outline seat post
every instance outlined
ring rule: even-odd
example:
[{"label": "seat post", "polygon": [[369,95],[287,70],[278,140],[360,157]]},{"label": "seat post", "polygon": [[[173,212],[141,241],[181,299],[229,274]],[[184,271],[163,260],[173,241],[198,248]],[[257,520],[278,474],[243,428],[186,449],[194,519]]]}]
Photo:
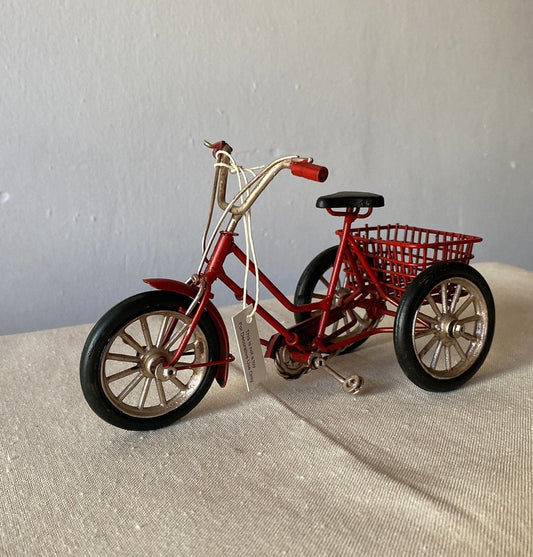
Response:
[{"label": "seat post", "polygon": [[[344,221],[342,230],[337,232],[340,236],[340,240],[338,250],[335,259],[326,296],[326,299],[330,305],[334,298],[346,251],[349,237],[351,232],[351,225],[359,216],[359,208],[351,207],[347,207],[346,211],[340,212],[334,211],[327,207],[328,213],[338,216],[344,216]],[[321,316],[318,329],[317,338],[322,340],[327,326],[328,312],[324,311]],[[369,215],[366,212],[364,216]]]},{"label": "seat post", "polygon": [[366,212],[360,215],[360,207],[356,208],[350,207],[345,211],[336,211],[328,207],[326,209],[328,213],[333,216],[342,216],[346,218],[350,217],[350,223],[357,219],[362,219],[367,218],[371,215],[373,211],[373,207],[368,207]]}]

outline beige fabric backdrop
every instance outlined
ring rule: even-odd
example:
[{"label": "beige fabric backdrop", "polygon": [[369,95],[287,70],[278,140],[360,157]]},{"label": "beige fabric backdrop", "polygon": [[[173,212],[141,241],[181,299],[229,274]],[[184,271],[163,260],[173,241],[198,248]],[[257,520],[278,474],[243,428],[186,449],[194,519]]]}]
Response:
[{"label": "beige fabric backdrop", "polygon": [[1,434],[0,555],[392,555],[532,555],[532,379],[533,273],[502,265],[483,264],[477,266],[489,281],[496,299],[497,325],[493,347],[483,368],[463,389],[447,394],[426,393],[407,381],[396,362],[390,336],[373,337],[358,353],[337,358],[336,368],[345,373],[359,372],[367,380],[364,392],[354,399],[344,394],[332,379],[318,372],[291,383],[278,377],[269,362],[269,382],[257,394],[247,395],[238,366],[232,366],[228,388],[214,386],[204,401],[187,418],[166,429],[149,433],[125,432],[99,421],[84,402],[78,383],[78,359],[89,325],[0,338]]}]

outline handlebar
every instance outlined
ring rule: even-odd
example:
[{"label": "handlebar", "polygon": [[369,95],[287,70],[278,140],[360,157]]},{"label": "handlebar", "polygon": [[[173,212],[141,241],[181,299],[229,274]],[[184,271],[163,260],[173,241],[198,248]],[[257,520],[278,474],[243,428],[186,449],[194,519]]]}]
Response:
[{"label": "handlebar", "polygon": [[[234,225],[251,206],[266,187],[272,180],[278,172],[288,167],[293,175],[320,182],[324,182],[328,176],[328,168],[313,164],[313,159],[294,156],[289,156],[273,161],[250,181],[247,186],[253,187],[248,196],[240,205],[233,205],[228,210],[232,213]],[[216,166],[212,203],[216,194],[219,207],[225,211],[229,205],[226,199],[226,189],[228,170],[225,166]],[[204,140],[204,145],[211,149],[218,163],[224,162],[224,152],[232,154],[232,147],[223,140],[213,144]]]}]

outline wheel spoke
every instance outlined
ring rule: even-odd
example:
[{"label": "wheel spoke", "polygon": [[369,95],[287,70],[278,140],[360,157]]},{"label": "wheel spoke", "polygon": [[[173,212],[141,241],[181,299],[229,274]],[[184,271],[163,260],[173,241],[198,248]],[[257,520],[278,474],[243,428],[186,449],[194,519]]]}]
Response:
[{"label": "wheel spoke", "polygon": [[313,293],[312,295],[312,299],[322,300],[326,298],[326,296],[325,294]]},{"label": "wheel spoke", "polygon": [[447,286],[448,286],[447,282],[443,282],[441,285],[441,299],[442,313],[447,313]]},{"label": "wheel spoke", "polygon": [[462,362],[466,361],[467,357],[465,353],[457,340],[455,338],[455,341],[453,345],[455,348]]},{"label": "wheel spoke", "polygon": [[352,319],[354,320],[364,328],[365,328],[370,324],[370,320],[369,319],[365,319],[354,309],[350,309],[348,312]]},{"label": "wheel spoke", "polygon": [[170,377],[170,381],[181,391],[185,391],[187,389],[187,385],[185,384],[176,377],[175,376],[171,376],[173,377]]},{"label": "wheel spoke", "polygon": [[443,344],[442,341],[439,340],[431,361],[431,368],[435,369],[440,356]]},{"label": "wheel spoke", "polygon": [[466,309],[474,300],[474,294],[470,294],[460,307],[455,313],[456,317],[462,314]]},{"label": "wheel spoke", "polygon": [[148,394],[152,381],[153,378],[149,377],[145,377],[144,382],[142,389],[142,390],[138,403],[137,408],[142,409],[145,407],[146,401]]},{"label": "wheel spoke", "polygon": [[429,335],[434,335],[435,333],[434,329],[432,328],[423,328],[425,329],[420,329],[416,330],[414,334],[414,338],[417,339],[422,338]]},{"label": "wheel spoke", "polygon": [[319,280],[327,288],[329,288],[329,284],[330,284],[328,280],[323,276],[321,276]]},{"label": "wheel spoke", "polygon": [[458,323],[462,325],[473,322],[478,322],[481,318],[482,317],[474,313],[474,315],[467,317],[463,319],[458,320]]},{"label": "wheel spoke", "polygon": [[438,317],[442,314],[432,295],[430,294],[425,298],[433,310],[436,316]]},{"label": "wheel spoke", "polygon": [[139,367],[132,367],[134,368],[129,368],[117,373],[115,373],[111,375],[106,378],[107,382],[110,383],[123,378],[131,375],[139,371]]},{"label": "wheel spoke", "polygon": [[449,309],[450,313],[453,313],[461,294],[463,288],[460,284],[456,284],[455,286],[456,288],[452,299],[450,304],[450,308]]},{"label": "wheel spoke", "polygon": [[418,354],[420,359],[421,359],[428,353],[438,340],[438,338],[435,334],[429,341],[421,350]]},{"label": "wheel spoke", "polygon": [[156,380],[156,385],[159,398],[161,406],[165,407],[167,406],[167,402],[164,390],[163,383],[157,379]]},{"label": "wheel spoke", "polygon": [[[184,334],[187,328],[186,324],[182,323],[180,323],[181,327],[178,331],[175,331],[171,338],[165,343],[164,348],[167,350],[171,350],[171,348]],[[175,324],[174,327],[172,328],[175,328]]]},{"label": "wheel spoke", "polygon": [[141,361],[139,357],[131,355],[114,353],[108,353],[106,357],[106,359],[124,362],[137,363],[137,365]]},{"label": "wheel spoke", "polygon": [[445,367],[447,371],[450,371],[452,366],[451,365],[451,353],[450,346],[445,346],[444,349]]},{"label": "wheel spoke", "polygon": [[183,353],[182,356],[191,356],[195,355],[196,351],[196,347],[199,345],[199,341],[193,341],[188,344],[185,348]]},{"label": "wheel spoke", "polygon": [[467,340],[472,343],[477,343],[479,340],[480,339],[476,336],[466,332],[463,332],[461,336]]},{"label": "wheel spoke", "polygon": [[[171,331],[168,330],[172,327],[172,322],[176,319],[169,315],[165,315],[162,321],[157,338],[156,343],[156,347],[161,347],[162,343],[167,340],[169,335]],[[169,328],[169,324],[171,324],[170,326]]]},{"label": "wheel spoke", "polygon": [[118,396],[118,400],[122,401],[132,392],[135,387],[139,384],[143,377],[139,372],[138,376],[133,379],[123,390]]},{"label": "wheel spoke", "polygon": [[128,345],[132,348],[138,353],[140,353],[144,352],[144,348],[130,335],[124,331],[122,331],[119,336],[120,336],[124,343]]},{"label": "wheel spoke", "polygon": [[435,318],[423,313],[419,311],[417,315],[417,321],[419,318],[419,320],[435,325],[438,323],[438,320]]},{"label": "wheel spoke", "polygon": [[150,330],[148,324],[147,319],[145,315],[143,315],[140,319],[141,326],[145,340],[146,344],[148,348],[152,348],[153,347],[153,343],[151,337]]}]

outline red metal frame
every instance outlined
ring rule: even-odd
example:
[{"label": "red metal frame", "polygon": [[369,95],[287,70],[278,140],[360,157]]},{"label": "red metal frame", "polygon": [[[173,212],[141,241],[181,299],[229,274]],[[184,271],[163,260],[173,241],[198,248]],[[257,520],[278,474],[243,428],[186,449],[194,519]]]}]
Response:
[{"label": "red metal frame", "polygon": [[[326,328],[337,320],[344,307],[353,307],[354,300],[361,298],[360,308],[372,303],[373,320],[388,315],[395,316],[395,311],[387,308],[387,303],[396,308],[402,293],[420,269],[421,264],[429,265],[439,260],[438,252],[467,262],[471,259],[472,244],[481,239],[467,236],[398,225],[353,229],[352,224],[356,219],[369,217],[373,210],[369,207],[363,215],[358,208],[349,208],[344,211],[327,210],[331,215],[344,217],[343,229],[337,231],[340,241],[326,296],[322,300],[302,305],[293,304],[261,270],[256,268],[252,261],[248,261],[249,269],[280,304],[292,313],[298,313],[318,311],[318,316],[289,328],[285,327],[259,303],[256,312],[277,332],[269,340],[261,339],[262,344],[267,346],[266,357],[273,357],[282,338],[289,347],[294,360],[306,362],[311,352],[334,353],[355,342],[376,334],[393,332],[392,327],[377,327],[336,342],[326,336]],[[244,265],[248,264],[246,254],[235,244],[235,232],[222,231],[202,272],[198,277],[198,282],[204,289],[192,316],[191,321],[172,360],[166,365],[173,366],[180,359],[203,312],[211,313],[214,306],[210,301],[212,284],[218,279],[231,290],[238,301],[243,299],[244,289],[228,276],[223,265],[230,253]],[[346,296],[338,307],[333,304],[338,279],[344,267],[347,274],[353,276],[358,288]],[[227,377],[227,364],[232,360],[227,348],[220,361],[212,363],[221,366],[225,363],[225,372],[216,375],[222,385]],[[351,322],[337,330],[334,336],[340,336],[351,328]],[[246,304],[255,304],[254,298],[246,294]],[[192,289],[191,298],[198,291],[193,287],[187,287]],[[217,329],[222,328],[217,316]],[[412,268],[409,272],[404,271],[410,264]],[[399,230],[404,236],[398,239]],[[227,332],[223,338],[227,344]],[[374,302],[368,302],[369,296]]]},{"label": "red metal frame", "polygon": [[[300,338],[296,330],[299,326],[287,328],[266,310],[260,303],[257,307],[257,314],[267,322],[277,333],[283,337],[288,345],[305,354],[311,351],[334,352],[349,344],[377,333],[388,331],[388,328],[377,328],[333,344],[325,344],[325,331],[328,325],[337,320],[336,316],[343,309],[332,307],[337,282],[344,262],[361,278],[359,267],[356,263],[356,259],[374,284],[372,288],[376,290],[383,299],[390,301],[380,284],[374,272],[359,248],[351,239],[351,226],[355,219],[369,216],[371,209],[363,215],[359,215],[357,209],[348,209],[345,213],[331,212],[336,215],[345,217],[342,233],[329,287],[324,299],[304,305],[297,305],[291,302],[260,269],[256,268],[253,262],[249,262],[249,268],[253,275],[258,274],[259,282],[291,313],[320,311],[320,318],[312,346]],[[218,279],[231,290],[237,300],[243,300],[244,289],[226,274],[223,266],[230,253],[245,266],[247,257],[234,241],[236,233],[225,231],[221,233],[201,276],[205,283],[205,289],[194,312],[190,323],[173,358],[167,365],[173,366],[177,363],[189,341],[202,313],[206,308],[210,297],[212,284]],[[348,302],[363,294],[364,281],[358,280],[360,290],[349,295]],[[246,304],[254,304],[256,300],[247,294]],[[382,314],[395,314],[384,307]],[[262,339],[263,345],[269,345],[269,341]],[[351,253],[351,249],[355,252],[356,258]]]}]

